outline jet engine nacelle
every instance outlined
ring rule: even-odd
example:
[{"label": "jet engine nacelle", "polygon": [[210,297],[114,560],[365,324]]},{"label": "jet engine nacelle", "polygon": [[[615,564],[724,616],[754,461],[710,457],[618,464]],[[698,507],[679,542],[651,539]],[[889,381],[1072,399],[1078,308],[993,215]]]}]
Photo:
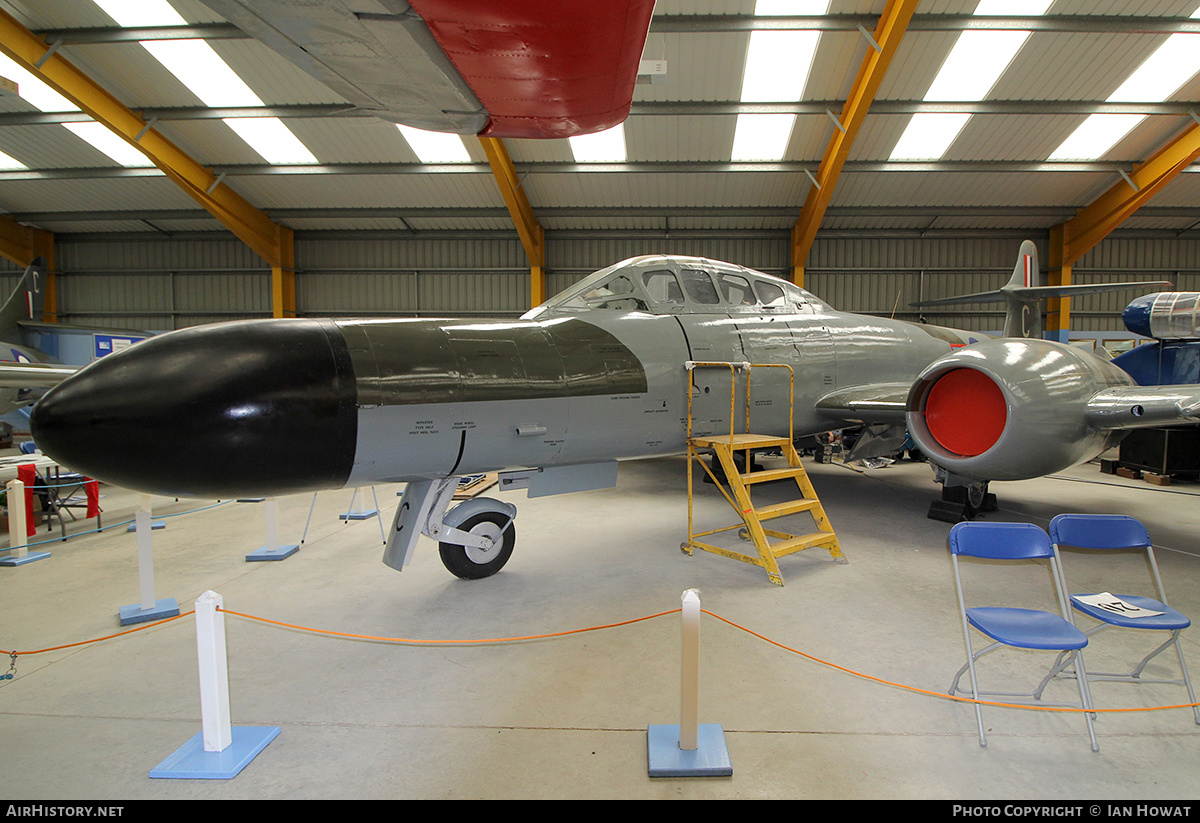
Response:
[{"label": "jet engine nacelle", "polygon": [[933,362],[919,375],[908,395],[906,416],[911,439],[931,461],[960,478],[977,481],[1026,479],[1050,474],[1093,458],[1117,443],[1123,433],[1089,427],[1084,415],[1089,398],[1109,387],[1134,385],[1122,370],[1078,348],[1042,339],[1001,339],[957,349]]}]

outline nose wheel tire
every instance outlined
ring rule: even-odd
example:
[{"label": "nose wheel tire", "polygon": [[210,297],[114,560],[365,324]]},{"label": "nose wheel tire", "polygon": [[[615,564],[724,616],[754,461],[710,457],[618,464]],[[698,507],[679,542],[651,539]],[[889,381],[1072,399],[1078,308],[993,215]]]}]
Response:
[{"label": "nose wheel tire", "polygon": [[504,513],[483,511],[468,517],[458,528],[469,533],[496,541],[491,548],[482,548],[447,542],[439,542],[439,552],[444,566],[455,576],[466,579],[481,579],[495,574],[506,564],[512,553],[515,543],[515,526]]}]

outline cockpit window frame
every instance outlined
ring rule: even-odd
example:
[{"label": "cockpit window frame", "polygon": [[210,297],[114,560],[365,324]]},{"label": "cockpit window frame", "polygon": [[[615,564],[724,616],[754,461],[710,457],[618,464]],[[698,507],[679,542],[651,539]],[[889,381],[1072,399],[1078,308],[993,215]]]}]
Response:
[{"label": "cockpit window frame", "polygon": [[[531,318],[550,313],[596,310],[641,312],[659,315],[695,314],[819,314],[831,309],[825,303],[789,281],[749,269],[699,258],[655,256],[628,260],[595,272],[527,314]],[[681,300],[655,299],[645,278],[664,273],[672,275]],[[687,271],[704,275],[693,282],[707,285],[717,302],[701,302],[689,286]],[[739,284],[755,302],[734,304],[729,299],[723,278]],[[632,288],[620,294],[588,296],[622,275]],[[760,287],[783,290],[782,304],[773,306],[764,302]],[[634,300],[633,306],[609,305]]]}]

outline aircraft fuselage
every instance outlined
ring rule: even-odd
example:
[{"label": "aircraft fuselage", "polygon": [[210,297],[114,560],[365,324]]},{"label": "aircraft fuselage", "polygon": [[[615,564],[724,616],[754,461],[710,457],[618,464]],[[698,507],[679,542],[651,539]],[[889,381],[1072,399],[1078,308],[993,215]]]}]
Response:
[{"label": "aircraft fuselage", "polygon": [[[126,487],[165,494],[199,496],[262,495],[460,475],[519,467],[540,467],[682,453],[686,444],[690,361],[786,363],[794,367],[794,423],[796,435],[841,427],[815,409],[815,400],[839,387],[839,373],[856,382],[911,381],[925,365],[949,351],[954,337],[946,330],[835,312],[770,316],[715,314],[658,315],[640,311],[590,311],[526,320],[267,320],[208,325],[162,335],[94,363],[38,403],[34,437],[48,454],[61,453],[73,469]],[[695,434],[715,433],[730,427],[730,371],[714,368],[696,370],[692,409]],[[760,434],[787,433],[788,379],[785,369],[753,374],[751,423]],[[742,431],[744,398],[739,389],[734,424]]]}]

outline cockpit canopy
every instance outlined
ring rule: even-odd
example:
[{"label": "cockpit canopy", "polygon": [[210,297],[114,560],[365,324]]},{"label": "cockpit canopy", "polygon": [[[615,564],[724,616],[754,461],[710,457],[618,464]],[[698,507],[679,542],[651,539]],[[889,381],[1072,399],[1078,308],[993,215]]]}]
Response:
[{"label": "cockpit canopy", "polygon": [[655,255],[631,258],[596,272],[524,315],[529,319],[557,313],[586,310],[635,311],[656,314],[733,314],[737,313],[770,314],[819,313],[830,309],[827,305],[806,291],[783,279],[737,265],[700,258],[669,255]]}]

